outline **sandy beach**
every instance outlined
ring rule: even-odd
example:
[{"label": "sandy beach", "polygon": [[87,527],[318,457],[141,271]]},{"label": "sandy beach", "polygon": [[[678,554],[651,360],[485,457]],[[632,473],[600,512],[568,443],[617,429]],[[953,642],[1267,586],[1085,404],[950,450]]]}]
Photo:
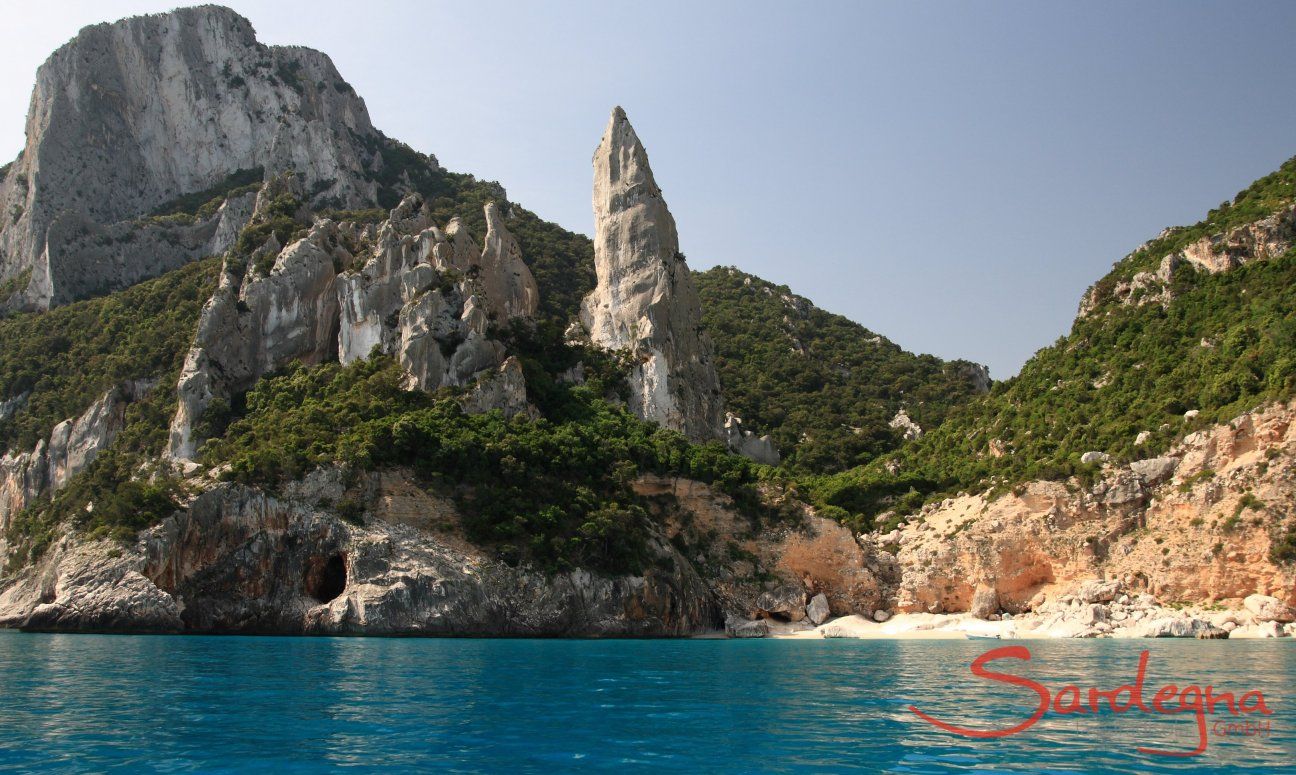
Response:
[{"label": "sandy beach", "polygon": [[[792,623],[770,622],[767,637],[781,639],[807,639],[840,638],[883,640],[929,640],[982,638],[1011,640],[1098,637],[1125,638],[1161,637],[1198,637],[1191,622],[1206,622],[1216,628],[1220,624],[1236,624],[1227,631],[1229,639],[1245,639],[1289,637],[1296,633],[1296,625],[1272,626],[1279,623],[1255,622],[1245,609],[1207,612],[1201,611],[1188,612],[1163,609],[1169,614],[1149,619],[1146,626],[1113,628],[1109,633],[1079,629],[1073,619],[1044,614],[1029,614],[1007,620],[986,621],[967,614],[900,613],[880,623],[859,615],[840,616],[815,627],[808,622]],[[1155,634],[1170,629],[1169,622],[1182,622],[1183,634]]]}]

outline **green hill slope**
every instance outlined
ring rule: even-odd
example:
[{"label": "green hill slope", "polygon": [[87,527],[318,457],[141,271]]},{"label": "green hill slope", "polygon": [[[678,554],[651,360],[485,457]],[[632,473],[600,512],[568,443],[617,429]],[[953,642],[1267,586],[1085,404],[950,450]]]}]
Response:
[{"label": "green hill slope", "polygon": [[942,424],[950,409],[975,397],[980,367],[966,361],[945,361],[930,355],[916,355],[844,317],[826,312],[788,289],[730,267],[718,267],[695,275],[706,325],[716,348],[718,370],[729,408],[749,426],[774,436],[789,466],[800,472],[833,472],[861,464],[901,446],[902,434],[888,425],[901,408],[926,431]]},{"label": "green hill slope", "polygon": [[[816,489],[820,502],[842,507],[863,523],[887,507],[911,508],[929,497],[1026,481],[1092,475],[1098,466],[1079,462],[1085,451],[1106,452],[1116,463],[1155,456],[1192,429],[1231,418],[1266,401],[1286,399],[1296,393],[1296,250],[1291,249],[1291,222],[1296,221],[1296,163],[1288,162],[1191,227],[1172,229],[1126,256],[1086,294],[1085,313],[1076,318],[1069,333],[1031,358],[1017,377],[997,384],[991,394],[953,413],[945,424],[916,443],[869,465],[820,481]],[[1210,256],[1233,261],[1235,268],[1213,273],[1179,258],[1194,243],[1211,245]],[[1157,270],[1168,256],[1177,264],[1169,274]],[[1257,248],[1257,234],[1268,235],[1268,250]]]}]

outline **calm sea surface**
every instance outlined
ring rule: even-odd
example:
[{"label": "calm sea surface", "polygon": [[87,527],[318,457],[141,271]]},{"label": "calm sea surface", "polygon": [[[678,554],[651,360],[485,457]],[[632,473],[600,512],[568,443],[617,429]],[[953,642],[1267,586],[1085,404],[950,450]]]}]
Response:
[{"label": "calm sea surface", "polygon": [[1283,641],[1030,641],[1031,661],[1001,660],[992,668],[1031,678],[1057,692],[1068,684],[1109,690],[1133,680],[1141,648],[1151,650],[1145,700],[1166,683],[1213,685],[1219,690],[1261,690],[1272,715],[1232,718],[1221,704],[1207,722],[1268,721],[1269,733],[1243,737],[1208,728],[1208,752],[1190,759],[1136,753],[1136,747],[1190,750],[1198,741],[1194,717],[1140,714],[1047,715],[1028,731],[1003,739],[969,739],[940,731],[909,712],[911,704],[941,720],[965,726],[1007,727],[1027,717],[1040,700],[1034,691],[970,676],[970,661],[999,642],[988,641],[568,641],[76,636],[0,632],[0,768],[21,771],[209,771],[436,770],[474,772],[671,769],[676,771],[1077,772],[1291,771],[1296,759],[1296,642]]}]

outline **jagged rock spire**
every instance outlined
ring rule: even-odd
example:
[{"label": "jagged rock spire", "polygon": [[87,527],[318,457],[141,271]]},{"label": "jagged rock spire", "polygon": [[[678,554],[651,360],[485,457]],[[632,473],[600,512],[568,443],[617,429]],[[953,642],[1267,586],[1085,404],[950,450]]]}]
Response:
[{"label": "jagged rock spire", "polygon": [[489,202],[484,211],[487,228],[480,264],[482,268],[480,279],[489,313],[500,323],[515,318],[533,318],[538,307],[539,293],[535,279],[524,261],[517,241],[505,226],[504,217],[496,203]]},{"label": "jagged rock spire", "polygon": [[675,222],[654,179],[645,150],[622,108],[616,107],[594,157],[593,206],[596,218],[595,241],[596,288],[584,301],[580,317],[594,344],[610,350],[630,350],[637,362],[631,375],[631,410],[643,418],[680,431],[697,441],[719,438],[723,427],[723,400],[712,360],[712,344],[701,328],[700,302],[679,246]]}]

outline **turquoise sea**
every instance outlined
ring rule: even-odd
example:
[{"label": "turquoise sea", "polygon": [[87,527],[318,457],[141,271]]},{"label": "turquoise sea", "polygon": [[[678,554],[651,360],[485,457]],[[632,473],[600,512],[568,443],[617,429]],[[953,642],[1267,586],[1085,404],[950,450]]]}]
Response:
[{"label": "turquoise sea", "polygon": [[514,772],[662,769],[687,772],[848,771],[904,773],[1290,771],[1296,759],[1296,644],[1289,641],[1027,641],[1031,662],[1004,659],[988,667],[1037,681],[1052,694],[1067,684],[1110,690],[1133,681],[1141,649],[1150,650],[1144,701],[1165,684],[1214,684],[1215,690],[1260,691],[1271,714],[1232,717],[1222,705],[1205,722],[1268,721],[1268,733],[1246,736],[1208,728],[1208,751],[1192,759],[1140,754],[1136,747],[1189,750],[1198,742],[1194,714],[1046,714],[1034,727],[1012,737],[974,740],[941,731],[911,713],[911,704],[939,719],[970,727],[1006,727],[1025,719],[1040,701],[1035,690],[972,677],[968,666],[977,655],[1006,643],[987,641],[602,641],[345,639],[169,636],[41,635],[0,631],[0,769],[67,772],[401,771]]}]

